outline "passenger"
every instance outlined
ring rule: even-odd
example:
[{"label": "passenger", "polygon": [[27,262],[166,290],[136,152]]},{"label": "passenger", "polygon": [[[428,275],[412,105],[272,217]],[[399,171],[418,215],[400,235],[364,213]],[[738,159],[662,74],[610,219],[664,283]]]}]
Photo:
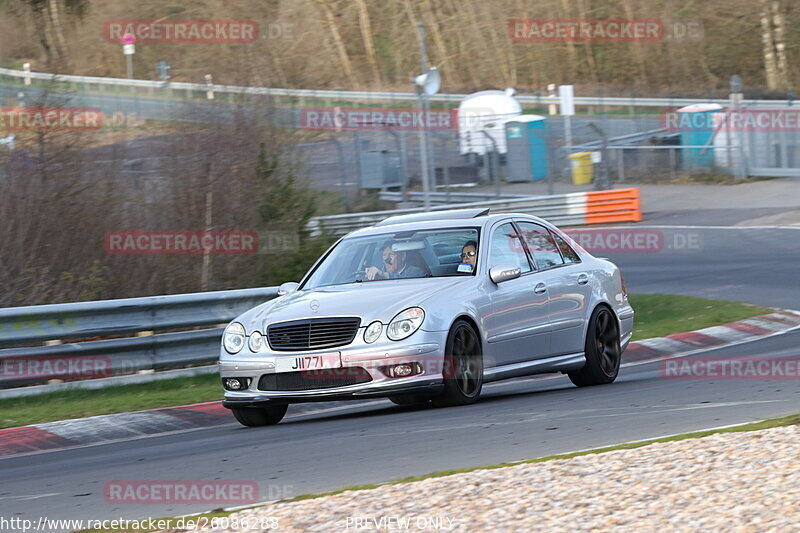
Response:
[{"label": "passenger", "polygon": [[462,248],[460,256],[461,263],[471,264],[474,270],[476,264],[477,256],[477,242],[473,240],[468,240]]},{"label": "passenger", "polygon": [[463,272],[470,273],[474,271],[477,259],[477,242],[474,240],[468,240],[462,248],[460,256],[460,262],[457,269],[458,272]]},{"label": "passenger", "polygon": [[386,242],[382,247],[382,254],[385,270],[372,266],[366,268],[365,273],[368,280],[383,279],[417,278],[426,276],[424,272],[421,268],[408,264],[406,252],[400,251],[394,251],[390,242]]}]

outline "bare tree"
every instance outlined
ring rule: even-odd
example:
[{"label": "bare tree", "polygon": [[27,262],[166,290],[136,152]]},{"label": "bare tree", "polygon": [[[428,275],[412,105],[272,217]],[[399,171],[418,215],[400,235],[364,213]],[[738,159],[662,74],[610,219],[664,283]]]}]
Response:
[{"label": "bare tree", "polygon": [[377,86],[382,83],[383,79],[378,61],[373,38],[373,31],[368,8],[365,0],[356,0],[359,13],[359,24],[364,48],[372,74],[373,81]]},{"label": "bare tree", "polygon": [[768,88],[774,90],[788,88],[785,34],[785,21],[780,0],[761,0],[762,7],[760,16],[762,35],[762,41],[765,75]]},{"label": "bare tree", "polygon": [[340,63],[345,73],[348,78],[353,78],[354,72],[348,53],[337,22],[337,16],[331,4],[330,0],[316,0],[322,10],[339,56]]}]

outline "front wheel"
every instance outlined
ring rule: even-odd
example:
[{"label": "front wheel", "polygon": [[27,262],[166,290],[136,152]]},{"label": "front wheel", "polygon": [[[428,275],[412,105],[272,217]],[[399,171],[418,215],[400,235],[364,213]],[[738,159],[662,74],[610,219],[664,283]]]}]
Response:
[{"label": "front wheel", "polygon": [[473,327],[467,322],[463,320],[456,320],[448,335],[445,350],[443,375],[444,379],[444,391],[433,399],[433,404],[438,407],[454,406],[471,404],[477,401],[482,388],[483,374],[483,358],[480,340]]},{"label": "front wheel", "polygon": [[285,404],[283,405],[271,405],[262,407],[234,408],[230,409],[238,422],[245,426],[252,427],[272,425],[278,424],[284,417],[289,406]]},{"label": "front wheel", "polygon": [[586,362],[583,368],[576,372],[567,373],[570,379],[576,386],[587,386],[612,383],[618,375],[621,358],[621,353],[618,324],[610,309],[603,307],[598,307],[593,313],[589,323],[585,345],[585,352]]}]

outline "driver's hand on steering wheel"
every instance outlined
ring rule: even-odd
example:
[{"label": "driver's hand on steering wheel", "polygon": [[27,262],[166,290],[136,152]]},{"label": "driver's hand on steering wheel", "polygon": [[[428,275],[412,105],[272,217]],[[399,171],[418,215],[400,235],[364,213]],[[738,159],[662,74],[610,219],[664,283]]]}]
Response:
[{"label": "driver's hand on steering wheel", "polygon": [[365,275],[368,280],[374,280],[377,278],[384,278],[388,277],[387,274],[378,268],[373,266],[365,268]]}]

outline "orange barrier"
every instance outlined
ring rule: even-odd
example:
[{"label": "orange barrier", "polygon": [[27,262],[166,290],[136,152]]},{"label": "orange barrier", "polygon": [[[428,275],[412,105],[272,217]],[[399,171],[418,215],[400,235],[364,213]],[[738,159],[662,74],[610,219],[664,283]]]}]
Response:
[{"label": "orange barrier", "polygon": [[625,222],[638,222],[642,220],[640,193],[639,188],[630,188],[605,191],[598,191],[586,192],[586,224],[595,224]]}]

